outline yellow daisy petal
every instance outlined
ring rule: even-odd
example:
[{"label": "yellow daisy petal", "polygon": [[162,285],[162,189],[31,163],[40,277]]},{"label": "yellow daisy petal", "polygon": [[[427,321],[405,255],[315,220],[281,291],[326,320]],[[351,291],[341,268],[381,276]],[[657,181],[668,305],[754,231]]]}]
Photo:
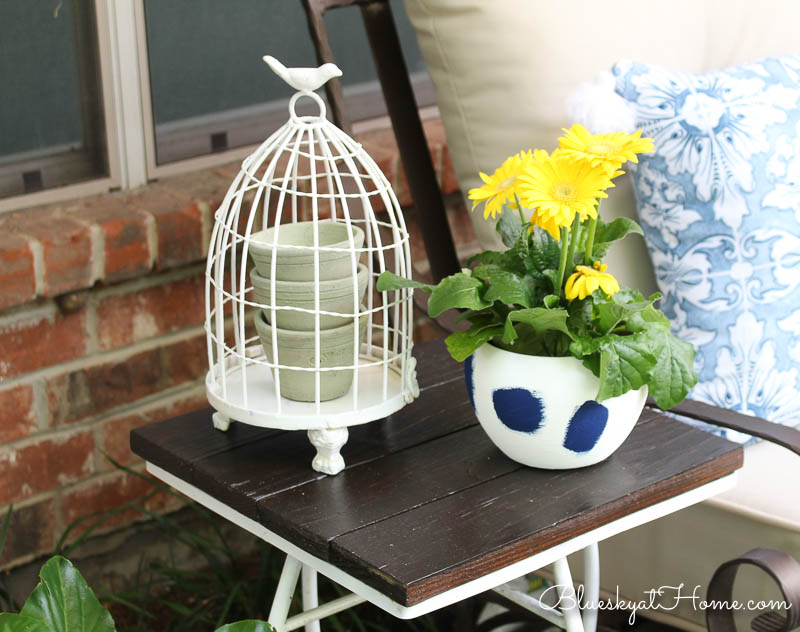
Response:
[{"label": "yellow daisy petal", "polygon": [[468,198],[473,201],[473,209],[481,203],[485,203],[484,218],[488,219],[490,215],[493,219],[502,212],[504,205],[514,203],[515,195],[519,195],[519,183],[518,176],[523,173],[528,163],[533,160],[533,154],[529,151],[510,156],[491,176],[482,172],[478,174],[484,183],[481,187],[471,189],[468,193]]},{"label": "yellow daisy petal", "polygon": [[564,128],[565,136],[559,138],[560,147],[558,151],[575,160],[587,161],[594,166],[603,166],[614,177],[622,174],[617,170],[626,161],[638,162],[637,154],[654,152],[653,138],[641,138],[641,129],[633,134],[621,132],[605,134],[592,134],[580,124],[575,124],[568,130]]}]

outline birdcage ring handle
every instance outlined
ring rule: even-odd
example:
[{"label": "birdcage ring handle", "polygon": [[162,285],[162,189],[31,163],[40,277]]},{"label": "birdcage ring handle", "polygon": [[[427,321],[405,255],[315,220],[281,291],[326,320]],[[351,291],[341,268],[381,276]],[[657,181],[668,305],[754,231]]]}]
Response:
[{"label": "birdcage ring handle", "polygon": [[292,122],[297,123],[303,123],[302,117],[298,116],[295,110],[295,105],[300,98],[305,97],[311,98],[320,108],[319,114],[314,118],[325,119],[326,115],[326,105],[322,98],[317,94],[315,92],[303,90],[296,93],[292,96],[289,102],[289,111]]}]

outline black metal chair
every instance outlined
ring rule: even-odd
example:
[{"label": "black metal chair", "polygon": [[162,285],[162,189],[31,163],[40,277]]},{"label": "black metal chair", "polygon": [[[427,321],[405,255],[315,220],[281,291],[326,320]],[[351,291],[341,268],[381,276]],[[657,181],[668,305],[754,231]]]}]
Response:
[{"label": "black metal chair", "polygon": [[[392,14],[388,0],[302,0],[319,63],[335,62],[323,16],[327,10],[357,5],[360,9],[413,200],[417,209],[425,249],[433,283],[457,271],[460,267],[445,211],[443,200],[427,145]],[[800,627],[800,564],[785,553],[772,549],[756,548],[721,565],[714,574],[708,586],[708,601],[731,602],[737,571],[745,564],[762,570],[777,584],[790,607],[785,613],[775,612],[760,614],[750,624],[755,632],[787,632]],[[800,455],[800,430],[698,402],[687,400],[671,410],[676,413],[773,442]],[[347,131],[351,128],[344,104],[341,85],[337,79],[326,83],[327,96],[335,123]],[[732,632],[736,630],[732,610],[712,607],[706,613],[707,627],[713,632]],[[495,620],[482,623],[479,629],[483,632],[513,621],[523,621],[531,616],[512,609]],[[436,319],[442,327],[452,330],[453,322]],[[538,629],[537,625],[529,622],[527,629]]]}]

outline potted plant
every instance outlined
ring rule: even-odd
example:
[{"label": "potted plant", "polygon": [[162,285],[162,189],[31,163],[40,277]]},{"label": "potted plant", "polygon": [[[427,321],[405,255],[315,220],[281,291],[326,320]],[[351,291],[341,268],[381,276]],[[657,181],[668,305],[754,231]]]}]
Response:
[{"label": "potted plant", "polygon": [[626,161],[637,162],[636,154],[652,150],[652,141],[639,133],[592,134],[576,123],[560,140],[560,147],[550,154],[543,150],[524,151],[508,158],[491,176],[481,173],[484,185],[468,192],[475,205],[484,204],[484,219],[501,215],[496,227],[508,251],[485,251],[469,259],[468,267],[431,287],[384,271],[377,286],[380,291],[415,288],[431,293],[428,312],[434,317],[448,309],[459,309],[470,327],[450,335],[445,342],[454,359],[465,362],[466,385],[478,419],[492,440],[512,459],[531,466],[553,469],[581,467],[602,461],[621,445],[636,423],[649,393],[664,410],[680,402],[696,383],[693,346],[672,336],[667,318],[655,306],[659,293],[646,298],[635,290],[621,287],[602,261],[612,243],[632,233],[643,234],[637,223],[624,217],[605,224],[598,215],[599,204]]}]

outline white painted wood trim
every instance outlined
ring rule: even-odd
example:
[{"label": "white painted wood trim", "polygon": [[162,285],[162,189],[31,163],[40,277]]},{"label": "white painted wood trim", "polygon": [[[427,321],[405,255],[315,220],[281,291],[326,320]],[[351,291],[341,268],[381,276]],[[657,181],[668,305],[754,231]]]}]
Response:
[{"label": "white painted wood trim", "polygon": [[312,555],[194,486],[153,464],[146,462],[147,471],[185,495],[281,550],[298,561],[313,568],[325,576],[387,612],[401,619],[411,619],[431,612],[489,590],[555,562],[594,543],[683,509],[735,487],[737,474],[733,473],[706,484],[625,516],[537,554],[437,595],[412,606],[403,606],[335,566]]}]

